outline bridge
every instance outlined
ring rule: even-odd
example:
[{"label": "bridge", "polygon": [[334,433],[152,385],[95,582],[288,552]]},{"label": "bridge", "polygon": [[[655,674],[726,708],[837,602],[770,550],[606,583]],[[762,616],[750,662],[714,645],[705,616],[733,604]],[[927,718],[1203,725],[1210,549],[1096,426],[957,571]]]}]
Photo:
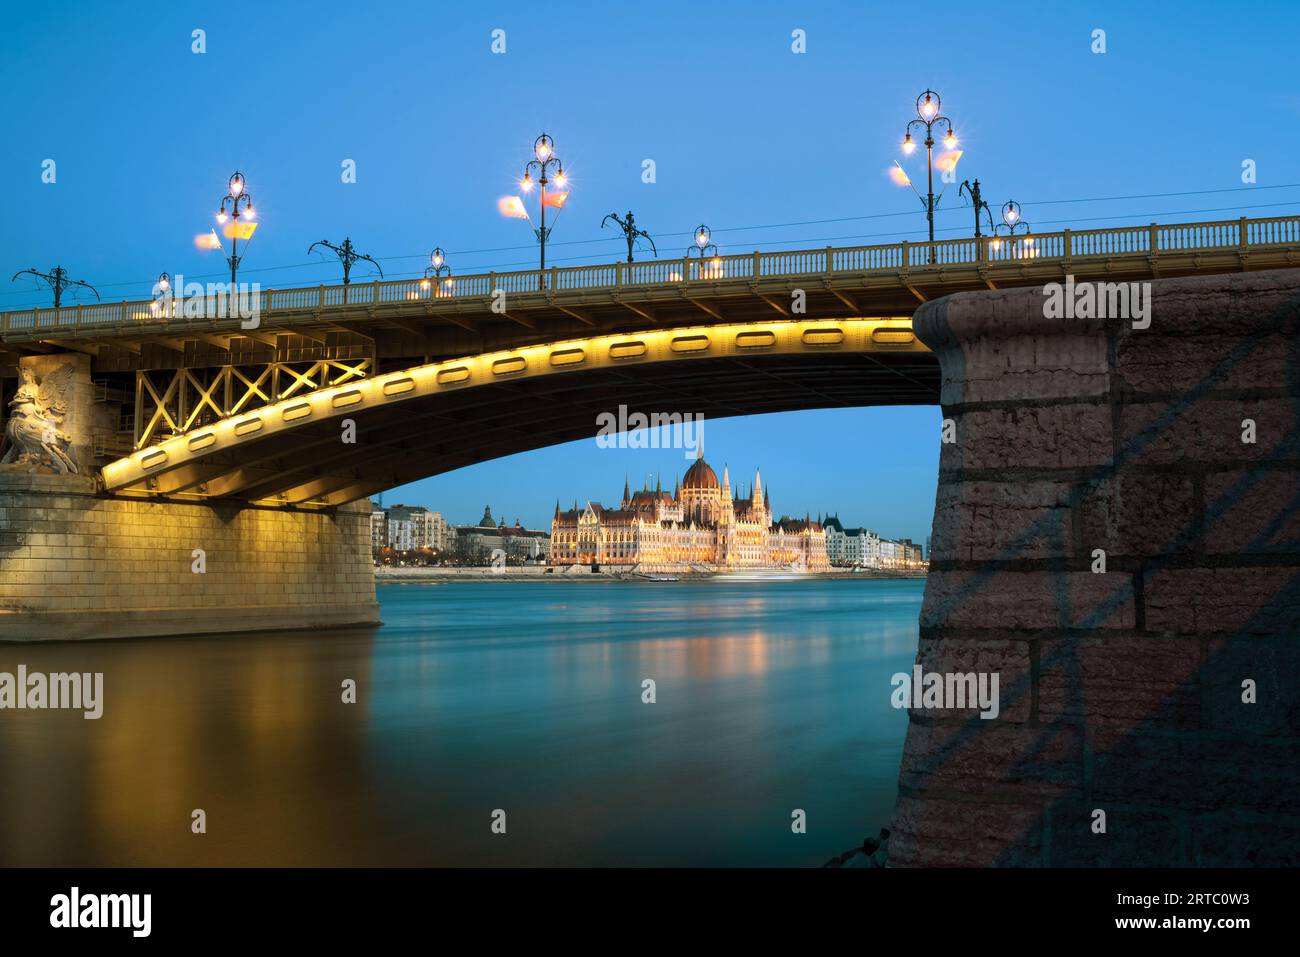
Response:
[{"label": "bridge", "polygon": [[[0,465],[0,640],[100,638],[376,624],[367,495],[441,470],[595,433],[599,414],[619,407],[725,415],[896,402],[940,404],[956,438],[943,446],[917,664],[930,673],[998,672],[1001,682],[1000,718],[922,709],[911,712],[889,848],[890,863],[964,865],[1300,864],[1300,693],[1300,293],[1299,216],[1047,234],[1013,246],[987,238],[468,276],[437,287],[409,281],[261,292],[259,326],[244,330],[237,319],[190,318],[144,301],[0,315],[2,403],[44,408],[43,441],[65,442],[81,474],[58,473],[51,460]],[[1140,329],[1121,318],[1047,316],[1041,286],[1069,275],[1079,282],[1151,281],[1151,321]]]},{"label": "bridge", "polygon": [[[80,443],[81,461],[96,463],[109,493],[213,498],[330,507],[445,470],[594,433],[596,413],[619,405],[724,416],[802,408],[938,402],[938,365],[896,319],[908,319],[919,304],[954,293],[1040,285],[1072,275],[1079,281],[1130,281],[1275,268],[1300,263],[1300,217],[1277,217],[990,237],[583,266],[256,292],[257,328],[244,329],[238,317],[216,318],[219,302],[203,300],[193,316],[180,300],[90,304],[0,313],[0,387],[16,378],[21,358],[68,352],[86,356],[97,416]],[[343,448],[335,439],[342,418],[360,427],[359,444]],[[546,417],[520,416],[523,407],[547,409]],[[418,416],[419,438],[406,421]]]}]

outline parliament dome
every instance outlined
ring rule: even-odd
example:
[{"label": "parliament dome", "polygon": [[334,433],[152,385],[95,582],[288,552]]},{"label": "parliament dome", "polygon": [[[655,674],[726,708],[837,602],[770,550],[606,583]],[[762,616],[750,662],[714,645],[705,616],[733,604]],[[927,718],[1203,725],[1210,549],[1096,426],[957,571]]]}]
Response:
[{"label": "parliament dome", "polygon": [[720,487],[716,473],[702,458],[698,458],[687,470],[682,481],[682,489],[716,489]]}]

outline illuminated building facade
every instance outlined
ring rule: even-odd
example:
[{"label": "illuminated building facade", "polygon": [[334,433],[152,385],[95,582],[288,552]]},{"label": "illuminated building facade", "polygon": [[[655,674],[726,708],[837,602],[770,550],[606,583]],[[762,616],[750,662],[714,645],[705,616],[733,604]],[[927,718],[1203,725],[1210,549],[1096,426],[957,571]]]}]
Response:
[{"label": "illuminated building facade", "polygon": [[631,493],[626,483],[619,509],[606,508],[595,502],[563,512],[557,503],[552,525],[550,564],[558,566],[578,565],[636,567],[646,572],[759,568],[787,568],[817,571],[829,568],[822,524],[809,518],[774,520],[769,498],[757,471],[752,491],[746,496],[734,496],[726,467],[721,481],[702,457],[697,457],[671,495],[660,487]]}]

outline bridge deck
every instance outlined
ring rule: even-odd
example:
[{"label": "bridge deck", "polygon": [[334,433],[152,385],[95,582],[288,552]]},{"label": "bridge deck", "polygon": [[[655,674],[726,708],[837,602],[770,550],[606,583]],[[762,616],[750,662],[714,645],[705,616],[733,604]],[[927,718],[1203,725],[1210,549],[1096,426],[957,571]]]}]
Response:
[{"label": "bridge deck", "polygon": [[[128,341],[157,343],[182,352],[186,338],[213,341],[227,349],[242,336],[275,349],[278,334],[298,334],[306,345],[335,343],[339,334],[360,336],[371,343],[384,333],[425,339],[392,347],[391,354],[447,355],[551,339],[577,332],[662,325],[666,327],[705,322],[744,322],[781,315],[791,318],[792,290],[804,290],[808,316],[910,315],[920,302],[958,291],[1038,284],[1073,274],[1078,280],[1139,279],[1300,265],[1300,216],[1054,232],[1024,236],[753,253],[708,258],[606,264],[460,276],[447,281],[403,280],[255,292],[261,323],[256,331],[241,330],[237,318],[207,318],[214,301],[205,301],[203,317],[187,318],[174,301],[168,308],[156,301],[106,303],[0,313],[0,339],[15,352],[44,343]],[[428,341],[437,332],[452,332],[462,343]],[[505,293],[504,312],[491,311],[495,290]]]}]

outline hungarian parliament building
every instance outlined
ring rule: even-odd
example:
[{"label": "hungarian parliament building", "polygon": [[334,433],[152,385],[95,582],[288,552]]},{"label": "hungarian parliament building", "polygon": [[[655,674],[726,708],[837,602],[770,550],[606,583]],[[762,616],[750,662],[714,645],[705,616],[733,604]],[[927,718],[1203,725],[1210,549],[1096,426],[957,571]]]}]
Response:
[{"label": "hungarian parliament building", "polygon": [[557,502],[551,529],[549,564],[556,566],[634,567],[643,572],[703,571],[762,568],[817,571],[829,568],[825,530],[819,520],[785,518],[774,520],[769,496],[757,471],[751,493],[734,497],[727,468],[720,479],[699,453],[671,495],[660,487],[631,493],[626,482],[618,509],[606,508],[595,502],[563,512]]}]

